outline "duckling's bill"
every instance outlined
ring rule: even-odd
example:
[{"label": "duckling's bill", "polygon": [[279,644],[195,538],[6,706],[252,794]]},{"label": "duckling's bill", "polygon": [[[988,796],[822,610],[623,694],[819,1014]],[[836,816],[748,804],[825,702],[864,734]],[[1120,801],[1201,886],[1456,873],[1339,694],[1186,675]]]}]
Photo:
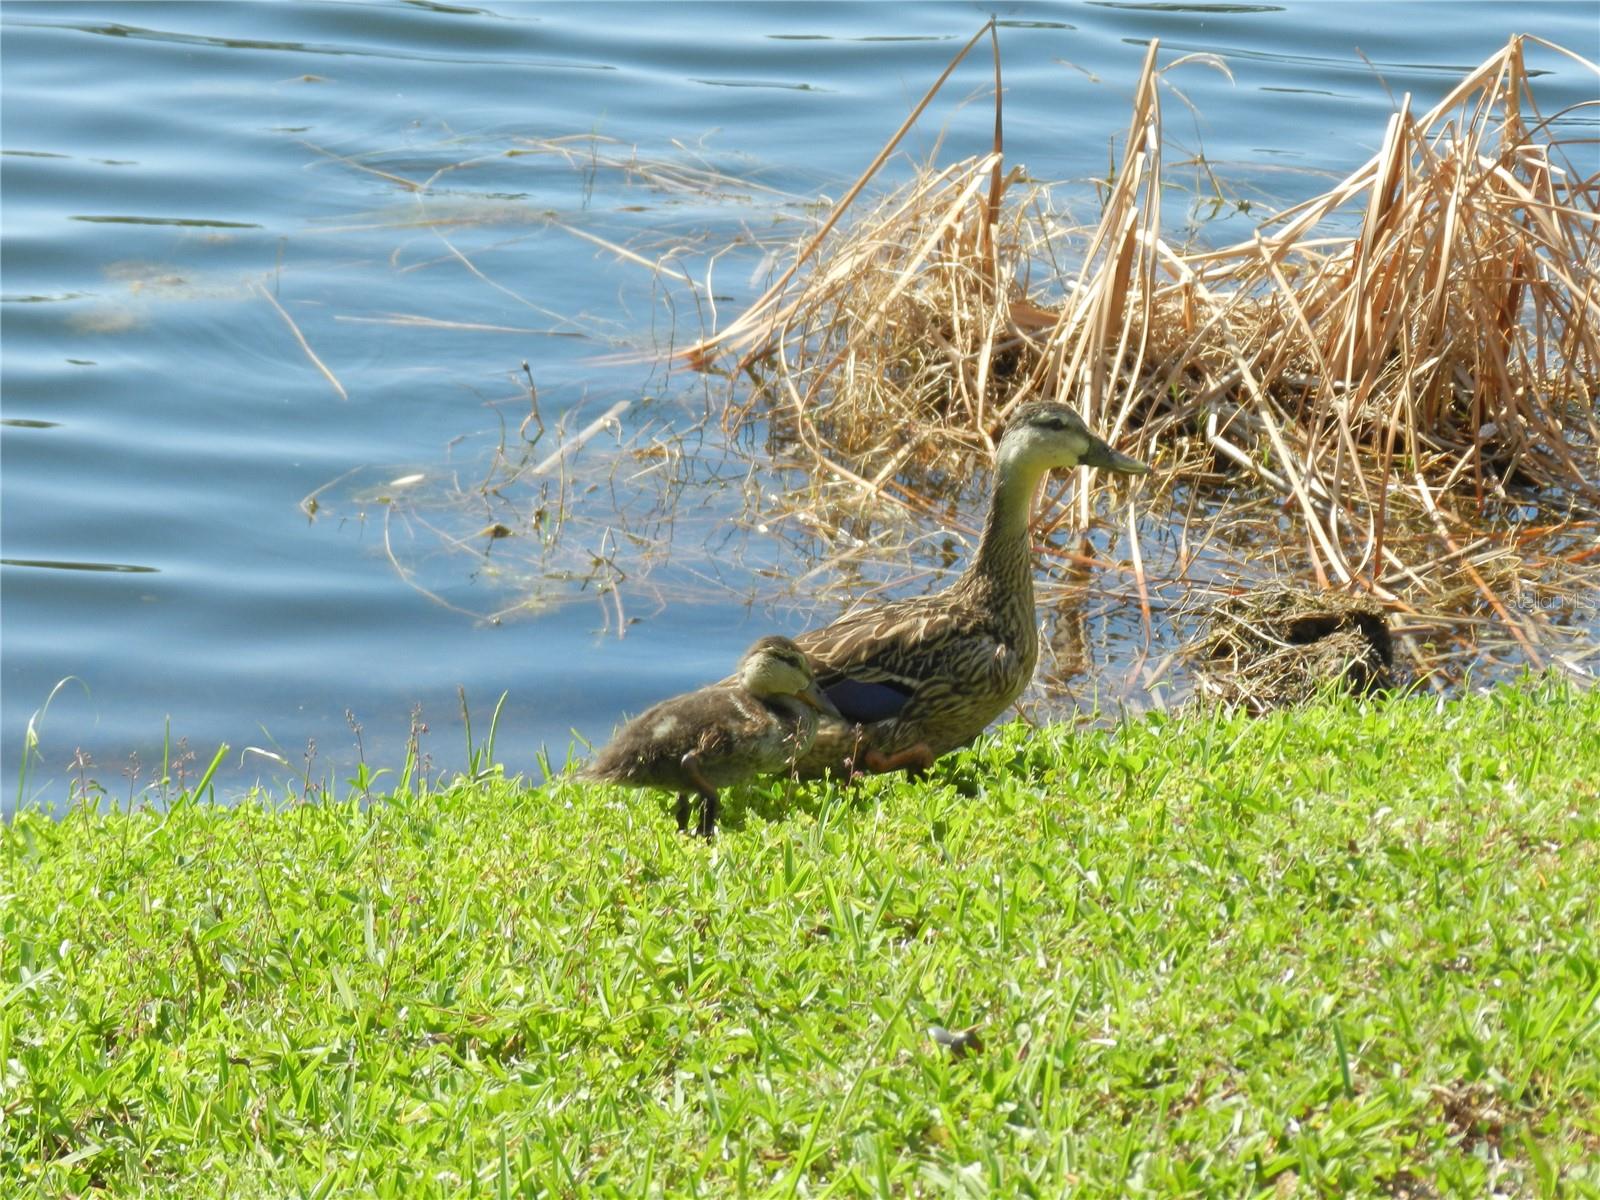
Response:
[{"label": "duckling's bill", "polygon": [[812,678],[805,689],[796,694],[796,698],[825,716],[836,719],[844,719],[840,712],[822,689],[817,680]]}]

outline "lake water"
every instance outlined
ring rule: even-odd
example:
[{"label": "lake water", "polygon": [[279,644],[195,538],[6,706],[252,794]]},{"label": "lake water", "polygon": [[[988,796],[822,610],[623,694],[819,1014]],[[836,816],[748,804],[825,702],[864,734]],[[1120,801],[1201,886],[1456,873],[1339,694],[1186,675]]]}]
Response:
[{"label": "lake water", "polygon": [[[3,19],[3,589],[0,758],[10,808],[28,722],[64,678],[42,720],[26,798],[60,803],[78,755],[113,793],[151,780],[170,730],[204,763],[227,742],[222,793],[299,774],[313,742],[312,777],[349,774],[359,736],[368,763],[396,767],[417,718],[437,771],[463,763],[462,688],[479,736],[504,692],[496,758],[532,774],[542,745],[559,765],[577,734],[602,739],[621,713],[720,675],[754,636],[830,620],[839,604],[815,596],[805,540],[745,519],[761,481],[716,444],[721,384],[666,370],[658,351],[694,338],[713,315],[669,274],[712,275],[723,324],[761,289],[764,245],[821,195],[838,197],[991,9],[968,4],[5,4]],[[1584,3],[1021,4],[1001,6],[1007,156],[1041,179],[1084,180],[1103,172],[1149,39],[1160,37],[1165,61],[1198,50],[1223,56],[1233,77],[1199,65],[1176,78],[1200,119],[1168,95],[1168,137],[1205,157],[1242,194],[1285,203],[1319,191],[1375,151],[1395,95],[1412,92],[1420,111],[1515,32],[1531,32],[1600,59],[1600,6]],[[990,140],[989,59],[975,56],[907,142],[911,158],[977,153]],[[1544,111],[1596,98],[1595,78],[1561,56],[1534,51]],[[1123,605],[1089,609],[1086,666],[1113,649]],[[619,418],[566,458],[546,462],[563,440],[613,410]],[[543,514],[514,538],[490,536],[506,504]],[[607,247],[655,260],[675,250],[663,275]]]}]

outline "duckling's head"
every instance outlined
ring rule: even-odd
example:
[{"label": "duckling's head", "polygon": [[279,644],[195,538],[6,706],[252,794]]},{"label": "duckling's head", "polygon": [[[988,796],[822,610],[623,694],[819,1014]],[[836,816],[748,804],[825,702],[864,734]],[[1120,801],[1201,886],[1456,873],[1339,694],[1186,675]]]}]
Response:
[{"label": "duckling's head", "polygon": [[800,647],[791,639],[780,636],[768,636],[760,639],[745,652],[740,661],[738,675],[740,684],[753,695],[763,698],[790,696],[822,712],[834,712],[815,681],[811,665]]},{"label": "duckling's head", "polygon": [[1020,406],[1006,424],[999,443],[998,456],[1002,467],[1025,467],[1040,472],[1053,468],[1069,468],[1081,465],[1132,475],[1146,475],[1150,469],[1146,464],[1112,449],[1104,440],[1093,434],[1071,406],[1051,401],[1036,401]]}]

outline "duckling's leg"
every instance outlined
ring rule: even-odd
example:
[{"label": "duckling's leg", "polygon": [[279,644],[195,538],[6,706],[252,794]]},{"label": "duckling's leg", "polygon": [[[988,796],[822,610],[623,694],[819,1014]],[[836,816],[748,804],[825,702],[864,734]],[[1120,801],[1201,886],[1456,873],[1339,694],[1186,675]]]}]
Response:
[{"label": "duckling's leg", "polygon": [[709,841],[714,837],[715,829],[720,813],[720,800],[716,790],[708,789],[704,794],[701,817],[700,834]]},{"label": "duckling's leg", "polygon": [[[689,782],[702,797],[701,819],[699,833],[708,840],[713,838],[720,808],[717,790],[705,780],[698,767],[698,755],[696,751],[689,751],[683,755],[680,761]],[[687,797],[680,797],[680,828],[687,829]]]},{"label": "duckling's leg", "polygon": [[679,831],[686,834],[688,830],[690,807],[688,793],[678,793],[676,800],[675,814]]}]

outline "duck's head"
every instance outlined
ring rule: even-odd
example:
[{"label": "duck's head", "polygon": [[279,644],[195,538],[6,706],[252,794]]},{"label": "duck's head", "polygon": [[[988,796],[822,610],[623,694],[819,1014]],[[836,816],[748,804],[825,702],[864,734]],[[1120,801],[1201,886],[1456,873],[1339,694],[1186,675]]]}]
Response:
[{"label": "duck's head", "polygon": [[1150,469],[1146,464],[1112,449],[1105,441],[1091,432],[1071,406],[1051,401],[1035,401],[1021,406],[1014,412],[1004,428],[998,447],[998,458],[1003,467],[1025,466],[1040,472],[1053,468],[1069,468],[1081,465],[1131,475],[1146,475]]},{"label": "duck's head", "polygon": [[782,636],[766,636],[754,643],[741,657],[738,674],[741,685],[753,695],[764,698],[788,696],[796,699],[821,712],[836,715],[836,711],[819,688],[809,661],[798,645],[790,639]]}]

